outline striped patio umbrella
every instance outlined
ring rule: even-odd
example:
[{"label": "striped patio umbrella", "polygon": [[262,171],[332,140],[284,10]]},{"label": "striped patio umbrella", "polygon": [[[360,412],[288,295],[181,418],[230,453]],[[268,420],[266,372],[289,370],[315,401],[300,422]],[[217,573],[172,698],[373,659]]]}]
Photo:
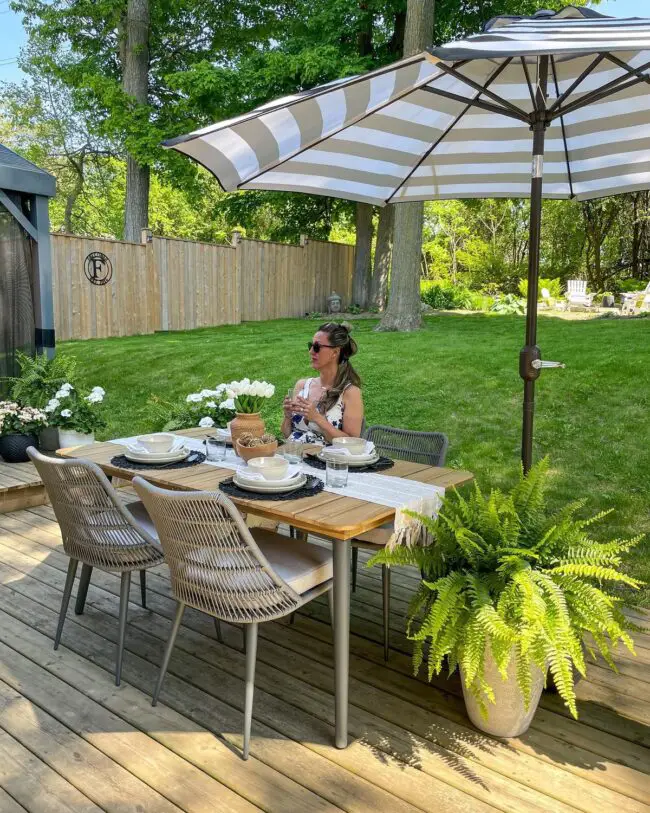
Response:
[{"label": "striped patio umbrella", "polygon": [[520,374],[524,381],[522,458],[526,471],[531,465],[535,382],[545,364],[536,343],[541,197],[586,199],[650,188],[650,19],[607,18],[591,9],[568,7],[559,12],[539,11],[532,17],[497,17],[488,22],[481,34],[438,47],[369,73],[337,81],[265,104],[249,113],[169,141],[164,144],[188,155],[211,171],[226,190],[267,189],[327,195],[384,206],[389,203],[446,198],[495,197],[531,197],[526,341],[520,355]]}]

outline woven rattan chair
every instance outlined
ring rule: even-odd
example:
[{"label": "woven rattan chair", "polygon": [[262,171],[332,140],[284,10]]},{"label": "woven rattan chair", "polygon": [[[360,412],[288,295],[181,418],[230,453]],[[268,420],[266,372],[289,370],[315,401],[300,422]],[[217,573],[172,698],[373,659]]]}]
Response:
[{"label": "woven rattan chair", "polygon": [[172,592],[177,602],[176,612],[153,697],[153,706],[157,703],[185,607],[190,606],[218,619],[245,627],[246,675],[243,758],[249,758],[258,629],[260,623],[285,617],[312,599],[327,592],[331,608],[332,556],[329,548],[294,540],[263,528],[249,529],[234,504],[221,492],[183,492],[163,490],[136,476],[133,483],[156,527],[170,571]]},{"label": "woven rattan chair", "polygon": [[[444,466],[449,441],[445,434],[438,432],[424,432],[400,429],[382,425],[374,425],[367,429],[365,435],[366,439],[373,442],[378,453],[385,456],[433,466]],[[385,545],[392,533],[392,525],[381,527],[363,534],[352,540],[352,591],[356,590],[359,547],[375,549],[379,546]],[[382,564],[383,626],[384,657],[387,661],[389,657],[390,580],[390,567]]]},{"label": "woven rattan chair", "polygon": [[64,551],[70,558],[54,645],[54,649],[58,649],[79,561],[82,565],[75,609],[76,614],[82,614],[93,568],[121,573],[119,631],[115,678],[116,686],[120,684],[130,586],[131,571],[140,570],[142,605],[146,606],[145,570],[162,562],[164,558],[162,550],[156,539],[137,518],[147,519],[141,502],[125,507],[107,478],[98,466],[90,461],[81,459],[62,460],[42,455],[33,447],[29,447],[28,453],[43,482],[61,530]]}]

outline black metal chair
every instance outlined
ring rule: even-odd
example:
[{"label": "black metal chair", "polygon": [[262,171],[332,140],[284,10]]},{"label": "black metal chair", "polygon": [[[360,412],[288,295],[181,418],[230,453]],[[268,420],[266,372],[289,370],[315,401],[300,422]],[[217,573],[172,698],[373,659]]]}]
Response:
[{"label": "black metal chair", "polygon": [[[383,425],[369,426],[363,435],[366,439],[373,442],[378,453],[388,457],[434,466],[444,466],[448,447],[448,439],[445,434],[438,432],[425,432],[400,429]],[[373,549],[385,545],[392,533],[392,525],[387,525],[363,534],[352,540],[352,591],[356,590],[357,583],[358,553],[360,547]],[[384,657],[388,661],[389,653],[390,578],[390,567],[382,564],[383,627]]]}]

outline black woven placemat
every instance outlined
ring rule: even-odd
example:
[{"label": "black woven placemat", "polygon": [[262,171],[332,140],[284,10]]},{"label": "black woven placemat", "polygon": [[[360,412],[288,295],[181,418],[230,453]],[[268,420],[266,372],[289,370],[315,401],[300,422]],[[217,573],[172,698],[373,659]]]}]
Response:
[{"label": "black woven placemat", "polygon": [[206,459],[206,455],[197,451],[193,451],[183,460],[178,462],[158,465],[152,463],[150,464],[140,463],[128,460],[125,455],[118,455],[110,459],[110,463],[117,467],[135,470],[152,470],[169,469],[169,470],[186,468],[203,463]]},{"label": "black woven placemat", "polygon": [[[394,467],[394,461],[386,457],[379,457],[379,459],[372,464],[364,466],[350,466],[349,471],[353,473],[367,473],[384,471]],[[306,454],[303,459],[309,465],[317,469],[324,470],[327,464],[321,460],[315,455],[311,454]]]},{"label": "black woven placemat", "polygon": [[271,494],[264,494],[243,489],[235,484],[232,477],[220,482],[219,488],[229,496],[252,500],[276,501],[291,500],[306,497],[313,496],[321,492],[324,487],[324,482],[319,478],[308,474],[306,483],[301,488],[290,492]]}]

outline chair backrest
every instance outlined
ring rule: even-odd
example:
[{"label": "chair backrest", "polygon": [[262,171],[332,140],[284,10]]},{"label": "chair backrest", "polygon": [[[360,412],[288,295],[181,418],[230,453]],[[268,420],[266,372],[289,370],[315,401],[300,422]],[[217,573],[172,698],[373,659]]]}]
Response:
[{"label": "chair backrest", "polygon": [[445,434],[438,432],[426,432],[407,430],[381,425],[375,425],[368,428],[365,435],[366,439],[372,441],[379,453],[387,456],[433,466],[444,466],[448,445],[448,439]]},{"label": "chair backrest", "polygon": [[[160,548],[149,534],[137,524],[122,504],[114,489],[100,468],[90,460],[78,459],[63,460],[43,455],[31,446],[27,451],[43,482],[61,530],[64,550],[71,557],[98,568],[122,571],[136,569],[148,560],[152,561],[159,557]],[[152,546],[156,553],[152,556]]]},{"label": "chair backrest", "polygon": [[587,283],[586,280],[568,280],[567,285],[567,292],[571,294],[586,294]]},{"label": "chair backrest", "polygon": [[172,591],[177,600],[224,620],[239,623],[261,622],[284,616],[300,605],[299,595],[277,575],[256,543],[235,505],[221,492],[183,492],[161,489],[136,476],[133,484],[155,525],[170,571]]}]

